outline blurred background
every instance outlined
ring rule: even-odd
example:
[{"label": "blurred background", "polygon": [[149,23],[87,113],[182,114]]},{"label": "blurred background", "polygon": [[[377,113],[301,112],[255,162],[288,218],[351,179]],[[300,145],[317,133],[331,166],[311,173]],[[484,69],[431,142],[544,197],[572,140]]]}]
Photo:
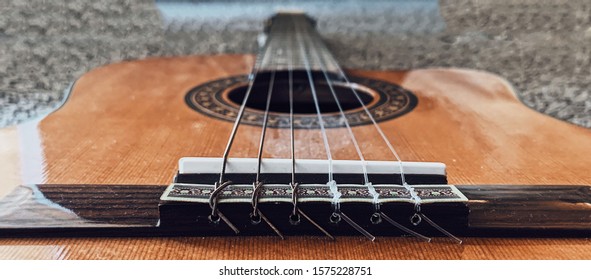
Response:
[{"label": "blurred background", "polygon": [[373,1],[331,0],[301,1],[273,0],[243,1],[179,1],[117,0],[99,1],[1,0],[0,5],[0,127],[16,124],[47,113],[59,105],[69,84],[92,68],[115,62],[155,56],[170,56],[227,53],[255,53],[257,49],[256,39],[263,26],[263,21],[279,9],[301,9],[318,19],[318,29],[344,68],[385,69],[402,69],[436,67],[457,67],[484,70],[498,74],[512,83],[521,100],[528,106],[543,113],[586,127],[591,127],[591,0],[424,0]]}]

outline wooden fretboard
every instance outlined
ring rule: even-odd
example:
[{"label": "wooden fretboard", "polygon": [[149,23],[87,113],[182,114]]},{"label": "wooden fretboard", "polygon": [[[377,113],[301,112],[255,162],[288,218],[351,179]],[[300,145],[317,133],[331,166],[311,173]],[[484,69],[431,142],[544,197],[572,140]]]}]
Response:
[{"label": "wooden fretboard", "polygon": [[339,66],[322,40],[315,28],[315,22],[310,18],[303,14],[293,13],[279,13],[270,19],[266,30],[267,37],[264,45],[257,57],[257,65],[261,71],[284,70],[303,70],[307,68],[316,71],[326,70],[327,72],[338,73]]}]

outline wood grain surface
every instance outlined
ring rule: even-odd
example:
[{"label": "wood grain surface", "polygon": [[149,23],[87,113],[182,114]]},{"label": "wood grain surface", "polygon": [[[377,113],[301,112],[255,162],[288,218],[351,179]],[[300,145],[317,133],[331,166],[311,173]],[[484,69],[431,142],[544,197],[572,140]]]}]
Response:
[{"label": "wood grain surface", "polygon": [[140,259],[366,259],[370,260],[387,259],[587,259],[591,258],[590,250],[591,242],[587,239],[576,239],[472,238],[464,239],[464,243],[460,245],[443,238],[436,238],[429,243],[411,238],[383,238],[371,243],[363,237],[340,237],[336,243],[321,237],[291,237],[285,240],[266,236],[264,237],[185,237],[163,238],[100,238],[22,239],[4,239],[0,248],[0,259]]},{"label": "wood grain surface", "polygon": [[[178,159],[184,156],[221,157],[233,123],[210,118],[192,110],[183,102],[186,91],[202,83],[227,76],[248,74],[254,59],[250,54],[149,59],[106,66],[89,72],[77,81],[65,106],[34,125],[19,127],[17,135],[6,128],[0,134],[2,163],[0,173],[17,179],[0,181],[1,194],[5,194],[21,183],[98,184],[168,184],[175,173]],[[447,164],[449,183],[468,184],[590,185],[591,181],[588,171],[591,164],[591,131],[540,114],[523,106],[503,79],[487,73],[454,69],[428,69],[397,72],[353,71],[349,73],[396,83],[415,93],[420,101],[411,113],[379,124],[405,161],[438,161]],[[141,259],[221,259],[440,259],[591,258],[591,242],[587,239],[544,239],[468,238],[462,246],[441,239],[429,244],[409,238],[384,238],[373,244],[360,237],[344,237],[333,243],[319,237],[293,237],[283,241],[270,237],[213,238],[128,238],[0,239],[0,258]],[[374,128],[369,125],[352,128],[367,159],[393,160]],[[296,135],[296,158],[325,158],[319,130],[297,130]],[[256,157],[260,127],[241,126],[230,157]],[[269,129],[264,157],[289,158],[289,130]],[[359,159],[343,129],[332,129],[328,132],[334,159]],[[39,177],[42,182],[27,182]]]}]

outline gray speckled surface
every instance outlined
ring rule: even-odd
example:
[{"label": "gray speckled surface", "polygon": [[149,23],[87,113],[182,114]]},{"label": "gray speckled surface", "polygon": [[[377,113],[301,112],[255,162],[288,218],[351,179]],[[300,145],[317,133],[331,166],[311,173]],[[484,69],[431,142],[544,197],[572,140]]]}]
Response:
[{"label": "gray speckled surface", "polygon": [[159,0],[158,5],[150,1],[134,0],[85,1],[7,0],[0,2],[0,127],[18,123],[47,112],[58,105],[68,84],[92,68],[117,61],[155,56],[222,53],[253,53],[256,49],[256,36],[262,26],[262,21],[277,8],[300,8],[319,18],[318,27],[342,65],[349,68],[395,69],[449,66],[484,70],[499,74],[512,82],[524,104],[542,112],[587,127],[591,126],[591,3],[587,0],[469,0],[375,1],[369,4],[358,1],[255,1],[245,4],[235,1],[187,1],[180,3]]}]

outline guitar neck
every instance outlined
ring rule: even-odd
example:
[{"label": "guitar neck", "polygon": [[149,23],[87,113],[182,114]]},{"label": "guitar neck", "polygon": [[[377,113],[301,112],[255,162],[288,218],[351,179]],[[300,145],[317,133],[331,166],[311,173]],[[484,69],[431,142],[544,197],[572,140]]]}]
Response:
[{"label": "guitar neck", "polygon": [[270,19],[267,23],[265,43],[257,57],[256,67],[263,71],[301,70],[324,71],[337,73],[340,68],[315,28],[315,21],[303,14],[291,13],[279,13]]}]

